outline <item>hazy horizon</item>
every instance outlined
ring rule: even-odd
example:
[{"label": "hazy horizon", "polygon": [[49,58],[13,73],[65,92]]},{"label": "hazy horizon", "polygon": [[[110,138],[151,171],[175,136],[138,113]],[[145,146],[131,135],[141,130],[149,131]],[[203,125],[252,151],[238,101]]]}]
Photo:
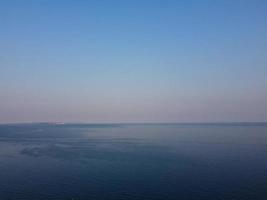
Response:
[{"label": "hazy horizon", "polygon": [[0,1],[0,55],[0,123],[46,122],[125,123],[169,123],[200,122],[205,123],[216,122],[267,122],[267,1],[260,0],[252,1],[154,1],[150,0],[142,1],[60,1],[21,1],[11,0],[9,1]]},{"label": "hazy horizon", "polygon": [[188,125],[214,125],[225,125],[254,125],[252,124],[259,125],[267,125],[267,121],[221,121],[205,122],[201,121],[197,122],[191,122],[187,121],[183,122],[88,122],[82,121],[84,122],[72,121],[73,122],[67,121],[20,121],[18,122],[8,122],[0,123],[0,125],[8,125],[8,124],[12,125],[12,124],[16,125],[16,124],[20,125],[26,124],[37,124],[66,125],[73,125],[77,124],[77,125],[81,124],[88,125],[93,125],[97,124],[102,125],[114,124],[114,125],[118,124],[125,125],[151,125]]}]

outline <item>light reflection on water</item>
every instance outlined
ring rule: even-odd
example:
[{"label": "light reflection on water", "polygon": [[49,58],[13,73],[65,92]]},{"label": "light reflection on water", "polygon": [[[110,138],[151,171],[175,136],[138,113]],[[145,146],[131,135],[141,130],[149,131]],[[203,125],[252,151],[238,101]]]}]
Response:
[{"label": "light reflection on water", "polygon": [[0,199],[108,199],[213,199],[267,199],[267,124],[153,124],[142,125],[118,124],[95,125],[75,124],[60,125],[42,124],[30,124],[26,125],[0,125]]}]

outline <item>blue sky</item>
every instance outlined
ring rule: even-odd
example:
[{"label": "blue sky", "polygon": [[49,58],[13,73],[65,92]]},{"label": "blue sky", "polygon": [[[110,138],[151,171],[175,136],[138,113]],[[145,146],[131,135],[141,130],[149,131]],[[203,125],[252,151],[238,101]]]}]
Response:
[{"label": "blue sky", "polygon": [[0,122],[66,121],[71,122],[199,122],[244,121],[267,121],[267,1],[251,1],[205,0],[201,1],[141,0],[130,1],[116,0],[91,1],[45,0],[0,0]]}]

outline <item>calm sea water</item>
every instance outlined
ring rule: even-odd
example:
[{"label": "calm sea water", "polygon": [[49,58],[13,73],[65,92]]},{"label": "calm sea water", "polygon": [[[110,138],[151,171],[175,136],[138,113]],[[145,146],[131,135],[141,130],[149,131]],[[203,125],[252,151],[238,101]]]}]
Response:
[{"label": "calm sea water", "polygon": [[106,124],[100,125],[70,124],[64,125],[42,124],[26,124],[22,125],[0,125],[0,200],[86,200],[90,199],[113,200],[125,199],[130,200],[222,200],[267,200],[267,124],[138,124],[134,125],[126,124]]}]

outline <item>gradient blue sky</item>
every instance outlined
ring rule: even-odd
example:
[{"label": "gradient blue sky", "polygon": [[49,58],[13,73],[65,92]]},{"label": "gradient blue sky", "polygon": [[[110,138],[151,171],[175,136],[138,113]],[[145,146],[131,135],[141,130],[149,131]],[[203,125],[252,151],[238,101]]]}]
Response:
[{"label": "gradient blue sky", "polygon": [[0,123],[13,122],[61,121],[72,122],[217,122],[240,121],[267,121],[267,1],[263,0],[191,0],[178,1],[164,0],[97,0],[93,1],[71,0],[0,0]]}]

